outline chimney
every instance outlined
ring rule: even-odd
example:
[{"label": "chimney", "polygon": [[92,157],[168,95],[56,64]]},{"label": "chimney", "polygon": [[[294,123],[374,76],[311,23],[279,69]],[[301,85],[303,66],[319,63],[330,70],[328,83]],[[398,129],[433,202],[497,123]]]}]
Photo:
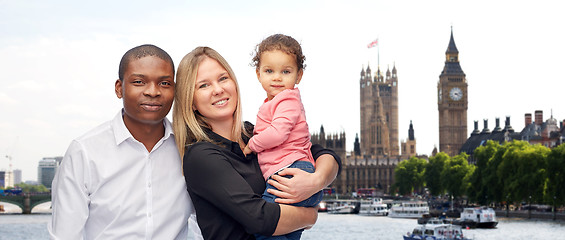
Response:
[{"label": "chimney", "polygon": [[513,133],[514,131],[512,127],[511,128],[510,120],[510,116],[506,116],[505,126],[504,131],[510,132]]},{"label": "chimney", "polygon": [[484,128],[481,133],[482,134],[488,134],[492,133],[490,131],[490,129],[488,129],[488,119],[484,119]]},{"label": "chimney", "polygon": [[536,110],[535,113],[535,121],[536,125],[542,125],[543,121],[543,111],[541,110]]},{"label": "chimney", "polygon": [[531,113],[526,113],[525,116],[525,126],[527,126],[531,124],[532,122],[532,117]]},{"label": "chimney", "polygon": [[480,133],[479,129],[478,128],[478,121],[474,121],[474,131],[470,134],[472,135],[476,135]]},{"label": "chimney", "polygon": [[495,118],[495,123],[496,125],[494,130],[492,131],[495,132],[499,132],[503,129],[500,128],[500,120],[499,118]]}]

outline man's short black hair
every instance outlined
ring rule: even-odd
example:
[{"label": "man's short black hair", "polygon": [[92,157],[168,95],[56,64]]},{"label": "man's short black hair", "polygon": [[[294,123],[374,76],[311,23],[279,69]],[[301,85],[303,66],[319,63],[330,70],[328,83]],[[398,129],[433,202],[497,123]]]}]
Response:
[{"label": "man's short black hair", "polygon": [[166,62],[170,63],[173,70],[173,77],[175,71],[174,64],[171,57],[167,52],[160,48],[154,45],[149,44],[145,44],[133,48],[127,51],[123,56],[120,62],[119,69],[119,80],[123,81],[124,74],[129,64],[132,60],[136,60],[148,56],[154,56],[160,58]]}]

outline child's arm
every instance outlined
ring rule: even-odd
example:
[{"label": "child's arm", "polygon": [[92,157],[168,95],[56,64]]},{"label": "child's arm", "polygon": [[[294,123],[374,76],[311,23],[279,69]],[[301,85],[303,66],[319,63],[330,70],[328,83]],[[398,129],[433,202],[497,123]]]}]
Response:
[{"label": "child's arm", "polygon": [[253,136],[248,142],[248,146],[252,151],[256,153],[279,146],[287,140],[291,131],[296,124],[303,109],[299,96],[295,94],[289,94],[285,91],[278,94],[286,94],[282,97],[276,98],[270,101],[278,101],[270,103],[275,105],[274,108],[272,119],[270,126]]}]

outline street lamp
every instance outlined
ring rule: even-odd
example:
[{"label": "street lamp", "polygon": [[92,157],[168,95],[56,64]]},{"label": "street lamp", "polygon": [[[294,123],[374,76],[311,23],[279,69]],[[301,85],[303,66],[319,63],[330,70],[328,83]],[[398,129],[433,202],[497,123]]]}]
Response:
[{"label": "street lamp", "polygon": [[506,199],[506,217],[510,216],[509,215],[509,194],[507,194]]},{"label": "street lamp", "polygon": [[553,220],[556,220],[556,206],[555,204],[556,196],[553,196]]},{"label": "street lamp", "polygon": [[531,219],[531,194],[529,197],[529,205],[528,214],[528,218]]}]

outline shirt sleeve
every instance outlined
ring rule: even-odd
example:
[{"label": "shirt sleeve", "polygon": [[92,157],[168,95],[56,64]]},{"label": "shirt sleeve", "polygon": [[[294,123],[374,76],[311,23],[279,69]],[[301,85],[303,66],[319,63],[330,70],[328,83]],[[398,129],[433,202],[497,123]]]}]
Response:
[{"label": "shirt sleeve", "polygon": [[87,169],[87,160],[86,155],[79,142],[73,141],[69,147],[57,171],[52,184],[52,220],[49,224],[48,230],[51,239],[83,239],[85,224],[88,218],[90,198],[87,189],[87,180],[89,176]]},{"label": "shirt sleeve", "polygon": [[313,144],[311,148],[312,155],[315,160],[322,155],[327,154],[329,154],[333,156],[336,161],[338,165],[338,175],[340,174],[342,166],[341,158],[332,150],[323,148],[321,145],[317,144]]},{"label": "shirt sleeve", "polygon": [[[278,204],[268,203],[262,199],[260,195],[255,193],[251,187],[242,176],[245,174],[257,174],[257,169],[252,169],[252,172],[242,173],[237,172],[232,164],[238,164],[230,162],[224,154],[217,149],[210,143],[198,143],[193,145],[183,158],[184,164],[183,168],[188,188],[192,193],[201,197],[231,217],[237,222],[242,225],[247,233],[252,234],[260,234],[268,236],[273,234],[277,226],[280,215],[280,208]],[[199,212],[196,216],[200,216]]]},{"label": "shirt sleeve", "polygon": [[251,150],[257,153],[272,148],[279,146],[287,140],[293,128],[296,124],[302,111],[302,105],[298,96],[288,94],[278,102],[271,103],[275,104],[271,124],[265,129],[252,137],[248,143]]}]

